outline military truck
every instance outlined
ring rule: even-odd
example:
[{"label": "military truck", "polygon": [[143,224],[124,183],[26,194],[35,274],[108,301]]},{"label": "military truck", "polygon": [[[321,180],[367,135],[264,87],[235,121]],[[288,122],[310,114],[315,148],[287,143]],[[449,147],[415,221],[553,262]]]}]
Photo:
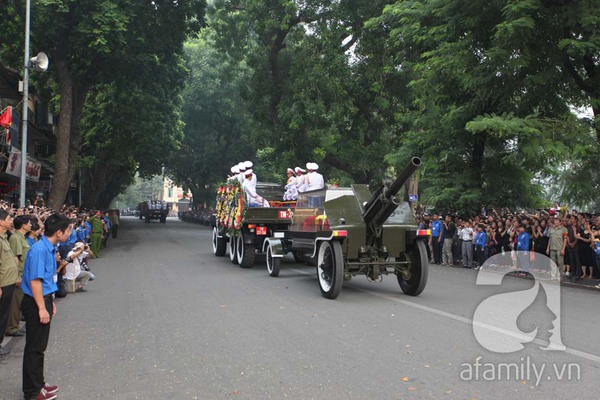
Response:
[{"label": "military truck", "polygon": [[148,223],[152,220],[160,220],[161,223],[166,223],[166,220],[169,213],[169,206],[167,202],[161,201],[146,201],[140,203],[138,207],[139,211],[139,218],[145,220],[146,223]]},{"label": "military truck", "polygon": [[296,258],[316,259],[316,271],[321,295],[332,300],[340,294],[343,283],[358,275],[365,275],[370,282],[380,282],[384,275],[396,275],[401,290],[408,295],[417,296],[425,289],[428,272],[428,258],[422,237],[429,233],[425,230],[419,230],[409,205],[397,196],[402,186],[421,163],[420,157],[413,157],[410,164],[393,182],[384,184],[372,195],[367,185],[354,185],[349,188],[331,188],[301,193],[292,214],[292,222],[287,230],[276,232],[264,241],[262,251],[266,253],[266,264],[269,275],[275,277],[279,276],[282,256],[293,252]]},{"label": "military truck", "polygon": [[286,230],[291,222],[291,209],[295,206],[295,202],[282,201],[284,191],[282,185],[273,183],[257,183],[256,193],[269,202],[270,207],[245,207],[245,196],[242,188],[237,182],[221,185],[217,191],[217,212],[212,220],[213,231],[212,236],[213,252],[217,257],[225,256],[227,252],[232,263],[237,264],[242,268],[251,268],[254,264],[257,253],[262,251],[264,240],[275,232]]}]

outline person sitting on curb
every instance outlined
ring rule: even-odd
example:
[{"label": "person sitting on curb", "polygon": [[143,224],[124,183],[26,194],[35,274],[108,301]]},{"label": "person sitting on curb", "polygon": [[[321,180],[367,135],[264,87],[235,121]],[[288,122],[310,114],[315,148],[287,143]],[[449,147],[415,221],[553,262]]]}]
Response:
[{"label": "person sitting on curb", "polygon": [[85,292],[85,289],[92,275],[89,271],[83,270],[81,267],[82,262],[90,253],[89,246],[84,244],[83,242],[77,242],[72,250],[67,254],[67,261],[70,261],[66,268],[66,273],[64,277],[65,284],[65,288],[68,293],[79,292]]}]

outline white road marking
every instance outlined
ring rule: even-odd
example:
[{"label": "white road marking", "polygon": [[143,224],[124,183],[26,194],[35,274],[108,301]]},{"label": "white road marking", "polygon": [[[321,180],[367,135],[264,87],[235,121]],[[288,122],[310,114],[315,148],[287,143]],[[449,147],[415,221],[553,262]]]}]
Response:
[{"label": "white road marking", "polygon": [[[527,337],[518,333],[488,324],[484,324],[476,322],[471,319],[458,315],[426,306],[398,298],[368,290],[352,286],[353,289],[367,294],[376,297],[380,298],[434,314],[473,326],[474,325],[480,326],[495,332],[518,338],[527,338]],[[600,363],[600,356],[570,348],[566,348],[563,352],[595,362]],[[292,268],[286,268],[288,269],[301,274],[309,276],[314,276],[314,273]],[[548,342],[536,338],[533,342],[540,345],[548,345]]]}]

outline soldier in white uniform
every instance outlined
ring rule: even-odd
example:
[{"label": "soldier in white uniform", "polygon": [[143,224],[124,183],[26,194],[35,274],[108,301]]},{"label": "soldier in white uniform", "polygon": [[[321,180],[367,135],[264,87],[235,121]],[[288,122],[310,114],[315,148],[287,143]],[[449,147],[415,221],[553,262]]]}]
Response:
[{"label": "soldier in white uniform", "polygon": [[308,172],[307,176],[307,180],[308,190],[312,190],[323,189],[325,185],[323,176],[317,172],[319,168],[318,164],[310,162],[306,164]]},{"label": "soldier in white uniform", "polygon": [[297,200],[298,194],[296,183],[295,171],[289,167],[287,170],[287,177],[288,175],[287,183],[285,187],[285,192],[283,198],[284,201],[290,201]]},{"label": "soldier in white uniform", "polygon": [[296,177],[296,182],[297,190],[300,194],[301,193],[307,190],[306,180],[306,176],[305,175],[306,171],[300,167],[296,167],[295,169]]},{"label": "soldier in white uniform", "polygon": [[236,164],[236,166],[231,167],[230,172],[231,170],[231,174],[228,178],[228,182],[233,182],[237,177],[239,173],[239,170]]},{"label": "soldier in white uniform", "polygon": [[245,171],[245,178],[243,184],[243,188],[246,195],[246,199],[248,207],[269,207],[269,202],[256,193],[256,179],[251,168]]},{"label": "soldier in white uniform", "polygon": [[243,185],[246,168],[244,164],[244,162],[241,162],[237,164],[237,167],[239,171],[239,173],[237,176],[238,181]]},{"label": "soldier in white uniform", "polygon": [[[245,170],[251,170],[253,167],[253,163],[250,161],[246,161],[244,162],[243,162]],[[252,174],[252,178],[251,182],[253,183],[254,187],[255,191],[256,190],[257,178],[255,174],[253,172]]]}]

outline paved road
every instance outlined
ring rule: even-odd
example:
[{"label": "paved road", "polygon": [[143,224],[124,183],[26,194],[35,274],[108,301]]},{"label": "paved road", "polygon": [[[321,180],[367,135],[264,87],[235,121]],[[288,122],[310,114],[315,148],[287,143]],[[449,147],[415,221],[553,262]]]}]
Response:
[{"label": "paved road", "polygon": [[[471,323],[476,307],[493,292],[475,285],[476,271],[432,266],[428,286],[421,296],[414,298],[401,294],[393,276],[376,285],[356,277],[335,301],[321,298],[313,268],[287,260],[279,278],[269,278],[260,260],[253,269],[243,270],[223,258],[213,257],[208,228],[176,222],[146,224],[137,220],[124,218],[119,238],[91,266],[97,278],[86,293],[77,293],[59,301],[46,358],[46,379],[61,386],[61,399],[345,399],[528,399],[557,398],[596,399],[600,376],[599,293],[571,288],[562,288],[562,333],[567,352],[541,351],[539,341],[527,344],[524,350],[510,354],[496,354],[484,349],[475,339]],[[20,399],[23,339],[11,340],[12,355],[0,359],[0,399]],[[476,378],[475,363],[480,355],[479,363],[513,363],[525,372],[523,379],[484,381],[482,365]],[[517,320],[523,331],[531,330],[544,313],[543,307],[533,305]],[[502,287],[504,291],[524,290],[533,287],[530,281],[508,277]],[[545,368],[538,385],[531,367]],[[562,381],[555,379],[564,370]]]}]

